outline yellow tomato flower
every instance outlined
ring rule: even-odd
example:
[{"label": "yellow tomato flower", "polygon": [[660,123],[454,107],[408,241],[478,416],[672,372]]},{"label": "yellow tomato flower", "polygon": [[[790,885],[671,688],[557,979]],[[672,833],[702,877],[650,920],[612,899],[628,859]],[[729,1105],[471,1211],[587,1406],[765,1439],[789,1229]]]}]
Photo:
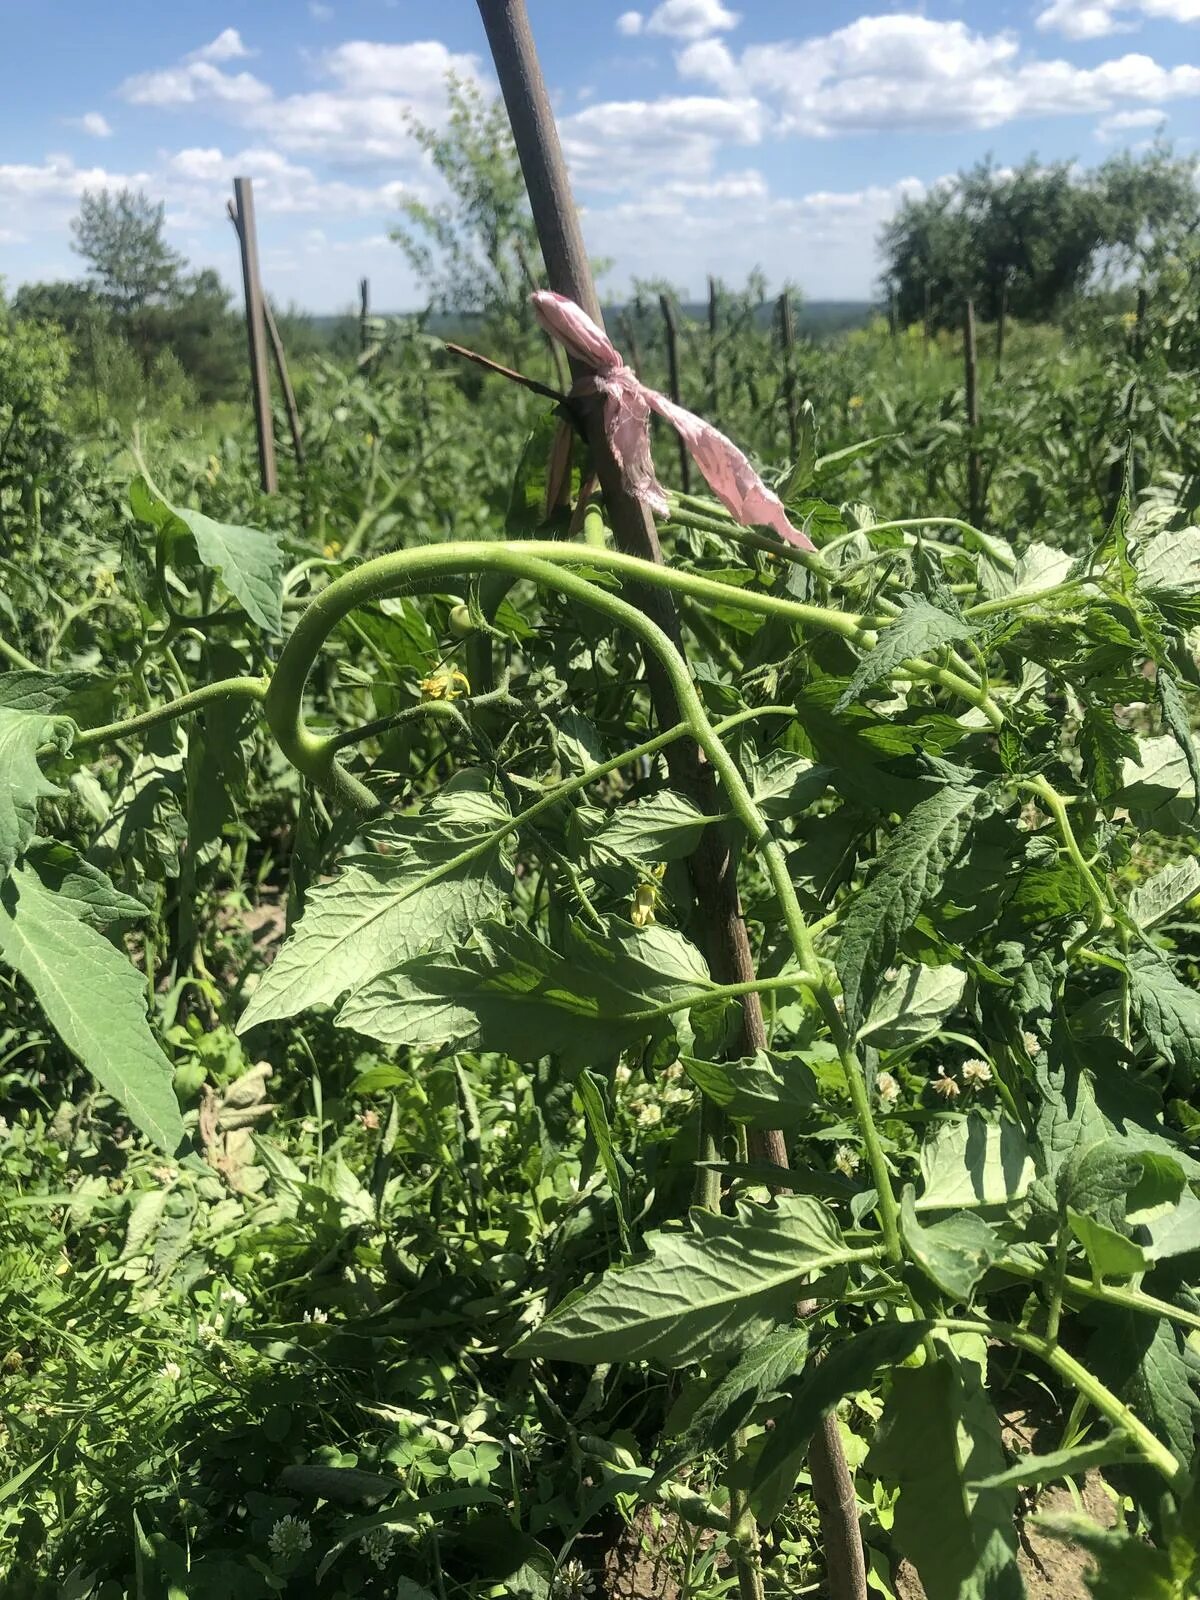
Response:
[{"label": "yellow tomato flower", "polygon": [[849,409],[854,410],[861,409],[864,404],[864,399],[862,395],[856,394],[850,397],[848,403]]},{"label": "yellow tomato flower", "polygon": [[452,700],[471,693],[471,687],[467,675],[457,668],[441,668],[418,682],[423,698],[429,700]]},{"label": "yellow tomato flower", "polygon": [[340,555],[342,548],[341,541],[335,539],[327,542],[324,546],[324,557],[329,560],[335,559]]}]

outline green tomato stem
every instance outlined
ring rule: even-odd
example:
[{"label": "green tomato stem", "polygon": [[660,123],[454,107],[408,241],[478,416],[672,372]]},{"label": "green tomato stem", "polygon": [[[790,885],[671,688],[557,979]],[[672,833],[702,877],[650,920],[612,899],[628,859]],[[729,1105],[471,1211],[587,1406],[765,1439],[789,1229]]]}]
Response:
[{"label": "green tomato stem", "polygon": [[134,735],[202,709],[207,705],[223,700],[265,701],[269,680],[264,678],[232,677],[206,685],[138,715],[102,726],[79,730],[73,741],[73,750],[79,751]]}]

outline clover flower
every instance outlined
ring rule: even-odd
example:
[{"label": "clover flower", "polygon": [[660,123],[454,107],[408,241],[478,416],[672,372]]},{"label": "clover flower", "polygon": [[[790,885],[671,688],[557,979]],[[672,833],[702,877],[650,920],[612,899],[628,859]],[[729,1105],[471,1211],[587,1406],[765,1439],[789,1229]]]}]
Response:
[{"label": "clover flower", "polygon": [[990,1065],[985,1061],[979,1058],[970,1058],[962,1064],[961,1071],[963,1082],[974,1089],[987,1085],[992,1081],[993,1075]]},{"label": "clover flower", "polygon": [[311,1545],[311,1533],[309,1521],[286,1515],[275,1522],[268,1539],[268,1546],[272,1555],[283,1561],[293,1561],[309,1549]]},{"label": "clover flower", "polygon": [[890,1072],[882,1071],[876,1076],[875,1083],[876,1092],[881,1104],[886,1110],[894,1106],[900,1095],[900,1084]]},{"label": "clover flower", "polygon": [[833,1164],[836,1170],[848,1178],[853,1176],[860,1166],[860,1157],[857,1151],[851,1146],[847,1144],[840,1144],[837,1148],[834,1155]]},{"label": "clover flower", "polygon": [[938,1067],[938,1076],[929,1084],[934,1093],[949,1101],[957,1099],[961,1092],[960,1086],[954,1078],[946,1076],[944,1068]]},{"label": "clover flower", "polygon": [[595,1593],[595,1581],[578,1558],[572,1557],[561,1566],[555,1577],[552,1592],[555,1600],[586,1600]]},{"label": "clover flower", "polygon": [[173,1384],[178,1382],[182,1375],[180,1364],[173,1360],[167,1360],[160,1369],[160,1376],[165,1380]]},{"label": "clover flower", "polygon": [[386,1566],[391,1556],[394,1536],[392,1529],[383,1526],[371,1529],[360,1541],[364,1553],[380,1571]]}]

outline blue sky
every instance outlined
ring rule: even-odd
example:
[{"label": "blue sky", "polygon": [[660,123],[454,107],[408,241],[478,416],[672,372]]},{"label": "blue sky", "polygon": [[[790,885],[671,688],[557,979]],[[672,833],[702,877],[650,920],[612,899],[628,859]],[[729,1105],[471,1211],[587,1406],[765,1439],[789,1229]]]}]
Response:
[{"label": "blue sky", "polygon": [[[1180,150],[1195,151],[1200,130],[1200,0],[929,0],[920,5],[789,0],[646,0],[637,8],[594,0],[528,0],[593,253],[614,261],[605,290],[619,295],[633,276],[663,276],[697,294],[709,270],[737,283],[755,266],[817,298],[867,296],[875,279],[874,235],[901,198],[990,153],[1005,164],[1036,155],[1095,163],[1116,150],[1144,145],[1161,126]],[[483,32],[471,0],[0,0],[0,277],[8,282],[79,275],[68,229],[82,189],[133,183],[165,201],[172,244],[235,282],[234,240],[223,211],[235,172],[254,177],[265,283],[274,297],[325,312],[350,305],[359,276],[370,275],[376,307],[400,310],[420,303],[420,289],[388,234],[406,194],[436,200],[437,184],[408,131],[411,112],[431,124],[443,115],[445,72],[453,69],[495,92]]]}]

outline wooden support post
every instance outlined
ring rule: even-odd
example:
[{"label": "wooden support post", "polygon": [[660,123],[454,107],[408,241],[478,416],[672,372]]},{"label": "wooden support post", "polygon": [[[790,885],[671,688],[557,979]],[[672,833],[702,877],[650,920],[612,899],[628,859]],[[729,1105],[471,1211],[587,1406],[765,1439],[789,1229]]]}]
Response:
[{"label": "wooden support post", "polygon": [[[285,406],[297,469],[302,472],[305,464],[305,455],[297,402],[291,381],[282,341],[270,302],[264,293],[262,299],[263,314],[269,343]],[[241,233],[237,210],[232,202],[227,202],[227,213],[240,241]]]},{"label": "wooden support post", "polygon": [[709,340],[708,403],[710,416],[714,418],[718,415],[719,395],[719,367],[718,344],[719,322],[719,294],[716,280],[711,274],[708,278],[708,330]]},{"label": "wooden support post", "polygon": [[789,459],[794,462],[799,452],[799,420],[796,400],[797,388],[794,351],[795,347],[795,328],[791,294],[786,290],[778,297],[777,308],[780,341],[784,366],[783,386],[789,443]]},{"label": "wooden support post", "polygon": [[234,199],[243,277],[249,357],[259,457],[261,486],[264,493],[271,494],[277,492],[277,474],[266,345],[266,331],[259,267],[252,186],[250,178],[236,177],[234,181]]},{"label": "wooden support post", "polygon": [[967,298],[964,307],[963,330],[967,440],[968,520],[976,527],[981,526],[983,515],[981,467],[978,446],[979,419],[975,320],[973,299]]},{"label": "wooden support post", "polygon": [[369,278],[363,277],[359,282],[360,309],[359,320],[359,331],[360,357],[364,355],[370,346],[370,337],[369,320],[370,316],[369,301]]},{"label": "wooden support post", "polygon": [[618,316],[618,329],[626,360],[635,373],[641,376],[643,371],[639,340],[633,319],[627,311]]},{"label": "wooden support post", "polygon": [[1146,314],[1148,306],[1148,294],[1145,286],[1139,286],[1137,293],[1136,308],[1136,320],[1133,332],[1133,338],[1132,342],[1134,359],[1140,363],[1144,348]]},{"label": "wooden support post", "polygon": [[[668,394],[676,404],[681,404],[678,334],[678,324],[672,297],[665,292],[660,294],[659,301],[665,328],[668,363]],[[678,436],[681,487],[685,493],[690,492],[690,476],[691,460],[682,436]]]},{"label": "wooden support post", "polygon": [[[551,287],[572,299],[599,322],[602,318],[551,106],[537,57],[524,0],[477,0],[510,120]],[[689,863],[697,900],[696,928],[707,951],[711,971],[717,982],[754,982],[755,968],[737,891],[736,864],[725,829],[714,824],[703,831],[700,844]],[[854,1491],[835,1418],[827,1417],[815,1432],[812,1449],[837,1489],[822,1499],[822,1526],[827,1550],[839,1552],[829,1560],[829,1600],[867,1600],[866,1578]],[[646,561],[663,562],[657,534],[650,512],[628,489],[607,440],[601,407],[593,402],[584,413],[588,438],[617,547]],[[693,799],[708,816],[719,803],[711,769],[692,739],[680,739],[667,747],[666,758],[673,785]],[[679,648],[683,642],[675,604],[666,592],[631,586],[627,593]],[[673,726],[681,717],[674,690],[655,655],[646,654],[646,676],[658,725]],[[743,998],[740,1055],[766,1048],[767,1039],[759,997],[752,993]],[[753,1156],[787,1166],[787,1144],[777,1129],[749,1134]]]}]

